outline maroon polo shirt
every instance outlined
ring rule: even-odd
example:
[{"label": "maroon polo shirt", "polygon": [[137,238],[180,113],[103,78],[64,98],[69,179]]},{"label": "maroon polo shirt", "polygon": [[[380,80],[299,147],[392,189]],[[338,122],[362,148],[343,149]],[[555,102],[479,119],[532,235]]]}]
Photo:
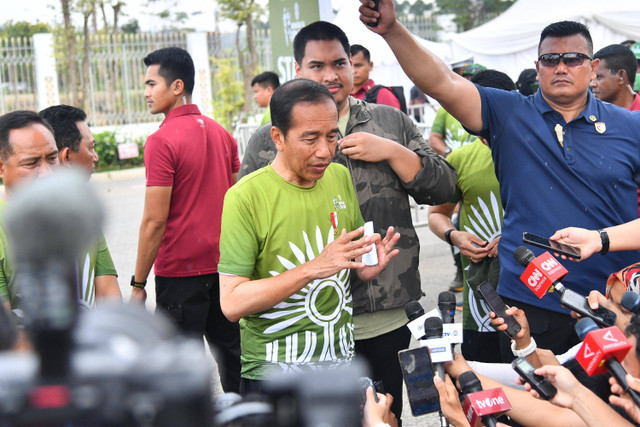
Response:
[{"label": "maroon polo shirt", "polygon": [[147,186],[172,186],[172,192],[166,228],[155,262],[155,275],[169,277],[185,277],[216,273],[219,259],[219,242],[223,202],[225,193],[233,184],[232,174],[238,172],[240,167],[236,142],[230,134],[211,118],[201,115],[196,105],[185,105],[173,109],[167,116],[158,130],[147,139],[144,151]]}]

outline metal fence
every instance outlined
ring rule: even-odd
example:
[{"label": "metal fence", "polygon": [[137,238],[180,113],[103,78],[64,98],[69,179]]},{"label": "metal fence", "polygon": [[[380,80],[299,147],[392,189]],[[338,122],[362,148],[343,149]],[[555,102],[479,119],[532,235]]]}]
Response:
[{"label": "metal fence", "polygon": [[439,41],[438,33],[441,29],[438,24],[435,16],[426,16],[422,17],[418,16],[399,16],[398,19],[411,33],[417,36],[428,40],[435,41]]},{"label": "metal fence", "polygon": [[[119,34],[117,41],[113,35],[90,35],[88,70],[83,70],[83,36],[78,36],[76,42],[76,60],[71,65],[61,41],[55,39],[56,72],[61,103],[72,104],[74,98],[70,81],[70,68],[75,69],[77,78],[76,99],[86,109],[92,125],[96,126],[151,122],[158,120],[149,113],[143,96],[145,67],[142,60],[150,51],[171,46],[186,48],[186,33],[140,34],[125,34]],[[35,57],[31,38],[0,39],[0,114],[19,109],[37,110]],[[207,39],[210,58],[230,57],[237,61],[233,35],[226,36],[209,32]],[[254,38],[260,69],[265,70],[270,68],[271,58],[269,31],[264,29],[256,29]],[[211,61],[211,79],[215,94],[215,65]],[[242,81],[242,75],[238,72],[237,79]]]},{"label": "metal fence", "polygon": [[21,109],[26,109],[35,110],[37,107],[37,101],[35,91],[35,62],[32,45],[31,38],[16,37],[0,40],[0,113]]},{"label": "metal fence", "polygon": [[[74,65],[81,88],[86,88],[84,103],[92,125],[117,125],[158,121],[150,114],[143,95],[144,91],[143,82],[146,68],[143,63],[143,58],[152,51],[160,48],[172,46],[186,48],[186,35],[177,33],[151,35],[147,34],[121,34],[116,41],[112,35],[91,35],[88,74],[83,73],[83,62],[82,51],[77,54],[76,64],[69,64],[67,58],[57,58],[57,70],[61,103],[73,104],[72,88],[69,83],[69,68]],[[82,38],[78,38],[78,47],[82,46],[83,42]]]}]

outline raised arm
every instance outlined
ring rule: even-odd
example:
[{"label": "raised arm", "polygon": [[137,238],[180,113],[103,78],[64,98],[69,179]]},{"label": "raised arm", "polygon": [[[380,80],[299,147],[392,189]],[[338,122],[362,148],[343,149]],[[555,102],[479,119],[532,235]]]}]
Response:
[{"label": "raised arm", "polygon": [[379,13],[370,9],[375,3],[370,0],[360,0],[362,4],[360,8],[360,18],[363,23],[369,23],[378,22],[378,26],[369,28],[382,36],[391,48],[407,76],[426,94],[438,100],[441,105],[468,129],[473,132],[479,132],[483,127],[481,112],[481,99],[478,91],[472,83],[450,70],[448,66],[434,54],[420,45],[403,25],[397,21],[393,4],[393,0],[379,0]]}]

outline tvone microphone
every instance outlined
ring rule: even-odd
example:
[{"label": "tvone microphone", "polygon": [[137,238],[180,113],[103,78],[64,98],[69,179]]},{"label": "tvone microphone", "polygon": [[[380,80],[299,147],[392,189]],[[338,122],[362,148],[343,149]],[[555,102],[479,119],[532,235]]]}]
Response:
[{"label": "tvone microphone", "polygon": [[521,281],[540,299],[548,292],[555,292],[561,296],[561,304],[582,315],[582,316],[592,318],[600,327],[607,327],[615,325],[616,314],[608,309],[601,307],[595,310],[590,308],[587,298],[572,290],[565,287],[560,281],[568,272],[549,252],[545,252],[536,258],[527,247],[521,246],[514,251],[514,257],[519,264],[525,267],[525,271],[520,277]]},{"label": "tvone microphone", "polygon": [[438,299],[438,308],[441,314],[443,324],[450,324],[454,323],[454,319],[456,306],[456,298],[455,294],[451,291],[444,291],[439,294]]},{"label": "tvone microphone", "polygon": [[469,422],[472,427],[478,427],[483,424],[488,427],[496,427],[496,415],[511,409],[511,406],[503,390],[499,388],[483,391],[481,383],[473,371],[468,371],[461,374],[458,379],[462,392],[465,396],[465,401],[463,406],[463,410]]},{"label": "tvone microphone", "polygon": [[632,291],[627,291],[622,295],[620,304],[624,308],[633,314],[637,314],[640,310],[640,295]]},{"label": "tvone microphone", "polygon": [[76,171],[62,171],[34,181],[14,194],[4,216],[4,223],[15,268],[15,285],[21,297],[20,303],[25,315],[24,323],[40,359],[40,373],[43,378],[63,377],[69,372],[69,357],[72,339],[71,331],[75,323],[77,306],[76,260],[82,256],[97,239],[103,221],[103,209],[97,197],[86,183],[86,179]]},{"label": "tvone microphone", "polygon": [[576,327],[576,331],[583,343],[576,355],[576,359],[590,377],[609,371],[616,379],[625,392],[631,396],[635,404],[640,406],[640,395],[630,388],[625,378],[627,373],[620,363],[625,357],[632,347],[623,334],[616,326],[600,329],[597,328],[594,321],[590,319],[585,319],[580,322],[580,328]]}]

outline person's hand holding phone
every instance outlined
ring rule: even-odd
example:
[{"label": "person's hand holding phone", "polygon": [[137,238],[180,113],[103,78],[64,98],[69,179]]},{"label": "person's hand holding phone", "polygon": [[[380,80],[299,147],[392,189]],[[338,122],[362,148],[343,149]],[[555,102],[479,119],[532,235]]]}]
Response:
[{"label": "person's hand holding phone", "polygon": [[573,227],[570,227],[558,230],[549,238],[549,240],[569,245],[578,248],[580,251],[581,259],[573,259],[561,254],[555,253],[555,256],[559,256],[563,259],[569,259],[577,262],[588,258],[595,253],[600,251],[602,246],[602,241],[599,233],[595,230],[588,230],[583,228]]}]

